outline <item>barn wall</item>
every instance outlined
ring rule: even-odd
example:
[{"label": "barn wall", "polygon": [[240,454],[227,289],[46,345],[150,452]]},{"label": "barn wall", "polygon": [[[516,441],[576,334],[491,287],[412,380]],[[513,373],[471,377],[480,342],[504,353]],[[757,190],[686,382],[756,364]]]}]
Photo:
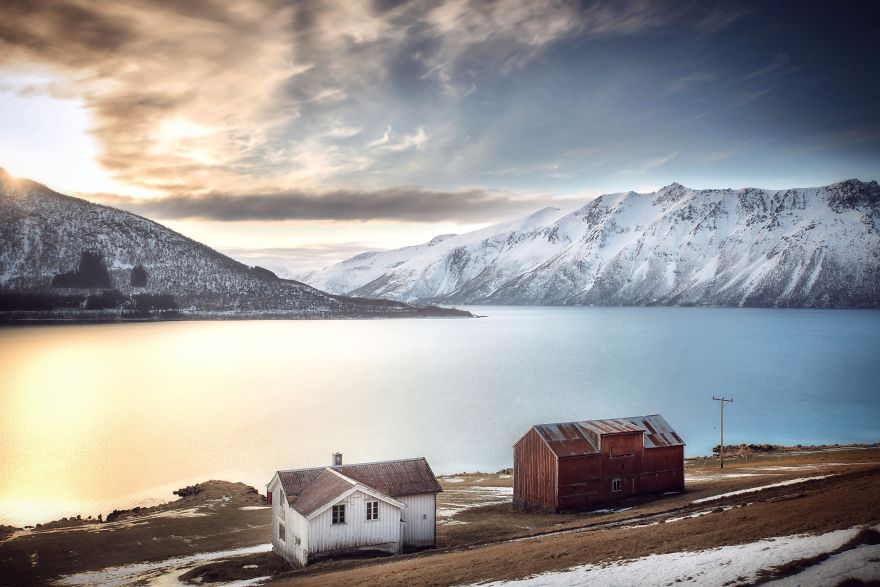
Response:
[{"label": "barn wall", "polygon": [[[309,556],[325,552],[361,548],[369,546],[393,552],[399,551],[401,539],[401,509],[357,490],[352,494],[334,504],[346,504],[346,524],[332,524],[332,506],[310,520],[308,534],[309,541],[308,548]],[[379,501],[379,520],[366,520],[366,501]]]},{"label": "barn wall", "polygon": [[558,462],[558,501],[555,507],[559,510],[585,508],[605,498],[606,493],[601,474],[601,458],[599,454],[591,454],[579,456],[560,458]]},{"label": "barn wall", "polygon": [[643,470],[638,483],[638,493],[657,493],[667,491],[680,491],[684,489],[684,463],[683,446],[645,448],[645,454]]},{"label": "barn wall", "polygon": [[538,507],[556,509],[556,499],[557,464],[556,457],[540,437],[533,427],[514,446],[514,486],[513,497],[515,505],[521,507]]},{"label": "barn wall", "polygon": [[410,546],[435,546],[436,497],[434,493],[419,494],[403,496],[395,498],[408,506],[402,512],[402,518],[406,523],[403,527],[402,537],[403,545]]}]

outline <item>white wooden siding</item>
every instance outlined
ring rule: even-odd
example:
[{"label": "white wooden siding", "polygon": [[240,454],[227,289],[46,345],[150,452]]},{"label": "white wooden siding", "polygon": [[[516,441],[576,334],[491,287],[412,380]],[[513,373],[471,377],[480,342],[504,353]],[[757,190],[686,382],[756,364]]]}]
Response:
[{"label": "white wooden siding", "polygon": [[398,497],[397,500],[407,505],[403,512],[403,519],[406,523],[403,528],[403,544],[409,546],[431,546],[435,545],[436,501],[436,495],[432,493],[426,493]]},{"label": "white wooden siding", "polygon": [[[304,566],[308,561],[308,523],[303,516],[288,506],[283,494],[280,483],[271,483],[268,490],[272,493],[272,521],[273,551],[282,556],[292,564]],[[280,540],[279,524],[285,525],[285,541]]]},{"label": "white wooden siding", "polygon": [[[332,506],[328,508],[309,522],[309,554],[315,554],[329,551],[351,549],[372,546],[395,552],[399,549],[401,537],[401,509],[360,491],[356,491],[344,499],[334,503],[334,505],[344,504],[346,508],[345,517],[345,524],[332,524]],[[379,520],[366,520],[366,501],[379,501]]]}]

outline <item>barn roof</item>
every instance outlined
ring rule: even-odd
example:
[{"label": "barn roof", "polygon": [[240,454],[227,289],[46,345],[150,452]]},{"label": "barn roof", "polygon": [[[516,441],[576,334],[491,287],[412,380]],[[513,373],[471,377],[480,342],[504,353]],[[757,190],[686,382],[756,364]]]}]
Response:
[{"label": "barn roof", "polygon": [[442,490],[425,458],[419,458],[347,465],[278,471],[278,475],[289,504],[293,507],[327,469],[335,471],[356,482],[392,497],[424,493],[438,493]]},{"label": "barn roof", "polygon": [[601,437],[606,435],[644,432],[643,439],[645,448],[685,445],[683,441],[660,414],[653,415],[623,418],[533,425],[535,430],[556,456],[560,457],[593,454],[600,452]]},{"label": "barn roof", "polygon": [[625,418],[623,419],[645,430],[644,441],[645,448],[652,448],[672,446],[683,446],[685,443],[669,424],[662,415],[657,414],[653,415]]}]

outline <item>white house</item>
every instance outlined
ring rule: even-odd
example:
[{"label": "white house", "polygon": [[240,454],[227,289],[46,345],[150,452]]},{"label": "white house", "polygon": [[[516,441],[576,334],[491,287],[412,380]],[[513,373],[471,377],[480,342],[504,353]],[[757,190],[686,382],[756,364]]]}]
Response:
[{"label": "white house", "polygon": [[326,467],[277,471],[267,486],[267,496],[272,507],[273,529],[273,550],[294,565],[302,566],[320,555],[359,550],[378,550],[395,553],[407,546],[422,547],[434,546],[436,541],[436,494],[442,490],[425,458],[346,465],[341,464],[341,455],[337,452],[334,456],[335,465]]}]

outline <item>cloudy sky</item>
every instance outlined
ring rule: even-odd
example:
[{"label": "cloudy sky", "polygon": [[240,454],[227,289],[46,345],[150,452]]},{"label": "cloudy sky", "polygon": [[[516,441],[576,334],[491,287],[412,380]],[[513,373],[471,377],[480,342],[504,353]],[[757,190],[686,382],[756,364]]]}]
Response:
[{"label": "cloudy sky", "polygon": [[554,204],[569,206],[603,193],[626,190],[649,191],[675,181],[691,187],[796,187],[826,184],[848,178],[880,179],[880,11],[873,2],[608,1],[527,0],[299,1],[174,1],[10,0],[0,6],[0,167],[66,192],[136,211],[249,262],[297,271],[330,263],[366,249],[394,247],[424,241],[436,234],[468,230]]}]

